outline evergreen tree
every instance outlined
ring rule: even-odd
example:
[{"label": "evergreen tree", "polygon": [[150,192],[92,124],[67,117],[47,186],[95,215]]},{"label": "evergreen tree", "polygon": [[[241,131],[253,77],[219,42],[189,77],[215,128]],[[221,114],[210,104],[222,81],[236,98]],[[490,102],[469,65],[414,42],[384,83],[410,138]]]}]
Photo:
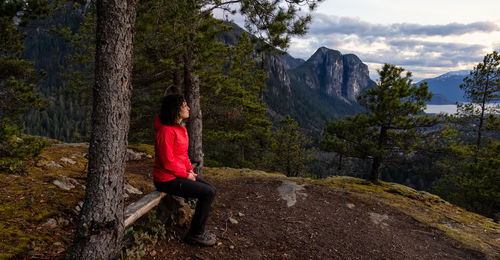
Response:
[{"label": "evergreen tree", "polygon": [[27,60],[21,59],[25,35],[20,29],[27,25],[30,20],[40,17],[49,12],[52,6],[44,1],[2,1],[0,4],[0,36],[1,41],[0,46],[0,164],[0,171],[6,170],[13,172],[21,172],[25,171],[21,160],[26,156],[38,154],[44,146],[44,142],[32,137],[21,137],[22,127],[22,122],[20,118],[31,109],[41,109],[45,108],[47,104],[43,101],[41,95],[34,90],[45,73],[37,71],[33,68],[33,63]]},{"label": "evergreen tree", "polygon": [[304,163],[310,160],[310,151],[305,148],[311,144],[311,140],[304,135],[299,133],[298,128],[298,123],[289,116],[286,116],[278,125],[277,130],[273,135],[273,141],[271,148],[272,154],[269,167],[274,170],[283,171],[288,177],[295,177],[300,175],[304,168]]},{"label": "evergreen tree", "polygon": [[435,164],[443,175],[433,186],[435,192],[449,201],[468,209],[493,218],[500,219],[500,159],[500,120],[498,103],[500,96],[500,56],[496,51],[485,56],[482,62],[475,66],[468,77],[464,78],[464,83],[460,87],[465,91],[465,95],[472,103],[459,105],[457,115],[450,116],[448,125],[442,132],[440,136],[442,150],[445,155]]},{"label": "evergreen tree", "polygon": [[[471,101],[471,104],[458,105],[458,110],[461,115],[459,116],[465,116],[478,122],[474,128],[474,132],[476,133],[476,138],[477,154],[481,148],[481,142],[484,129],[485,120],[488,114],[500,113],[500,105],[496,104],[500,99],[500,54],[495,51],[486,55],[481,63],[475,66],[468,76],[464,78],[464,83],[459,86],[465,92],[464,97]],[[495,105],[490,104],[495,102]],[[489,107],[488,105],[493,105]]]},{"label": "evergreen tree", "polygon": [[204,80],[202,91],[202,107],[204,111],[204,122],[203,138],[207,159],[213,164],[234,167],[246,167],[250,168],[263,167],[262,158],[270,136],[270,122],[265,116],[266,107],[259,102],[259,90],[265,83],[265,72],[259,69],[254,59],[253,54],[254,49],[247,34],[241,34],[237,46],[229,47],[229,67],[223,77],[214,77]]},{"label": "evergreen tree", "polygon": [[389,64],[385,64],[382,69],[378,71],[380,76],[380,81],[375,88],[369,89],[363,94],[358,97],[360,104],[366,108],[366,112],[359,113],[354,116],[348,116],[345,121],[337,122],[330,122],[325,129],[326,134],[322,142],[324,149],[344,155],[360,158],[371,158],[372,164],[369,178],[374,184],[378,181],[383,164],[389,162],[405,151],[413,149],[420,139],[416,129],[436,124],[438,120],[422,114],[426,106],[425,102],[431,100],[432,94],[428,92],[427,83],[422,83],[418,85],[412,85],[411,72],[407,72],[405,76],[401,75],[405,69]]}]

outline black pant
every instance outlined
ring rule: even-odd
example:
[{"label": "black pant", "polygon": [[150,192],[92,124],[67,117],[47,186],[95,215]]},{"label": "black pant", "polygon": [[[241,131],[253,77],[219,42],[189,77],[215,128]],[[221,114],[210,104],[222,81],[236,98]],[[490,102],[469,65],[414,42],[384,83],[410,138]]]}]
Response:
[{"label": "black pant", "polygon": [[216,193],[215,187],[198,176],[195,181],[183,178],[177,178],[167,182],[154,182],[156,189],[161,192],[164,192],[171,195],[187,198],[196,198],[198,199],[194,216],[193,216],[189,232],[195,235],[203,233],[205,228],[205,224],[207,220],[211,205]]}]

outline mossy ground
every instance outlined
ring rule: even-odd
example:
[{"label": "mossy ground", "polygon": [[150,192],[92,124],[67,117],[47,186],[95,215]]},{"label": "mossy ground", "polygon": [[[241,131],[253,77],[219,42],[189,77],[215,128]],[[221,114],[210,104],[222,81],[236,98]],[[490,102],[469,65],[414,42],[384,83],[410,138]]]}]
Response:
[{"label": "mossy ground", "polygon": [[350,177],[342,176],[336,176],[318,180],[307,179],[310,182],[327,186],[348,192],[365,200],[375,200],[397,209],[403,213],[412,217],[416,220],[438,229],[444,231],[446,235],[470,247],[496,257],[500,257],[500,225],[489,218],[468,211],[455,205],[451,204],[437,196],[429,193],[415,190],[406,186],[394,183],[380,182],[376,185],[368,181]]},{"label": "mossy ground", "polygon": [[[84,196],[83,186],[86,177],[87,163],[85,155],[89,149],[84,144],[54,144],[43,150],[39,157],[28,162],[30,172],[25,175],[15,175],[0,173],[0,235],[0,259],[17,257],[42,256],[46,258],[61,256],[66,249],[71,246],[77,215],[75,208]],[[500,225],[492,220],[465,210],[449,203],[434,195],[424,192],[417,191],[399,184],[380,182],[377,186],[365,180],[349,177],[337,176],[323,179],[301,178],[287,178],[298,182],[321,185],[345,192],[364,200],[377,201],[391,206],[421,222],[441,230],[450,237],[491,256],[498,256],[500,252]],[[141,161],[128,162],[125,177],[126,182],[146,193],[154,189],[152,182],[152,172],[144,172],[144,163],[152,164],[152,158]],[[204,167],[204,173],[212,178],[222,178],[226,179],[246,177],[287,179],[284,175],[248,169],[216,168]],[[62,178],[62,175],[76,180],[80,185],[69,191],[64,191],[53,184],[54,180]],[[151,145],[131,145],[132,149],[150,154],[155,153]],[[51,218],[58,221],[56,228],[44,224]],[[46,165],[51,160],[64,167],[50,167]],[[74,160],[75,164],[65,163],[60,159],[64,157]],[[137,199],[138,195],[127,198],[126,203]],[[68,223],[60,222],[61,218],[69,221]]]},{"label": "mossy ground", "polygon": [[[0,172],[0,231],[0,259],[36,256],[48,258],[59,255],[70,246],[73,238],[74,228],[78,214],[75,209],[79,202],[83,200],[85,193],[83,187],[85,183],[88,161],[85,156],[88,151],[88,144],[59,144],[53,142],[51,146],[45,148],[38,157],[28,162],[28,172],[23,175],[14,175]],[[153,187],[151,181],[143,173],[137,174],[131,174],[125,173],[126,182],[145,192],[151,191]],[[68,191],[63,190],[53,184],[53,180],[61,180],[63,176],[72,178],[80,184]],[[136,150],[148,153],[151,146],[140,145]],[[50,219],[54,219],[57,223],[56,228],[46,222]],[[72,164],[63,162],[60,158],[67,158],[76,162]],[[51,167],[46,164],[52,162],[57,163],[63,167]],[[131,197],[126,202],[137,198]]]}]

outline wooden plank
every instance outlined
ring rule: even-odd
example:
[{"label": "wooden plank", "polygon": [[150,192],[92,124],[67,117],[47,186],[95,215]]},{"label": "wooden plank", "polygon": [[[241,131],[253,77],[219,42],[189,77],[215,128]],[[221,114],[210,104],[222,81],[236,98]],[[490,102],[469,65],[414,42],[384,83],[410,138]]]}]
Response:
[{"label": "wooden plank", "polygon": [[158,205],[160,201],[166,194],[162,192],[157,191],[153,191],[143,197],[139,200],[133,203],[126,207],[124,214],[125,223],[125,227],[130,225],[157,205]]}]

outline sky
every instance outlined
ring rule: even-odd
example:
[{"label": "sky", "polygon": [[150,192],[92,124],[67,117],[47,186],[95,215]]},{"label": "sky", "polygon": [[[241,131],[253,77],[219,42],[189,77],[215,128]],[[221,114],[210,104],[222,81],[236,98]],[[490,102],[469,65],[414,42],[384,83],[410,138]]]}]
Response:
[{"label": "sky", "polygon": [[[413,73],[413,78],[415,82],[425,78],[432,78],[450,71],[463,70],[471,70],[487,54],[495,50],[500,52],[500,0],[421,0],[417,1],[399,0],[327,0],[319,4],[318,8],[312,12],[312,19],[308,33],[304,36],[292,38],[288,53],[294,57],[307,60],[321,46],[340,51],[344,54],[352,53],[358,56],[369,67],[371,79],[378,79],[377,69],[381,68],[384,62],[400,66]],[[236,23],[243,25],[241,19],[235,18]]]}]

